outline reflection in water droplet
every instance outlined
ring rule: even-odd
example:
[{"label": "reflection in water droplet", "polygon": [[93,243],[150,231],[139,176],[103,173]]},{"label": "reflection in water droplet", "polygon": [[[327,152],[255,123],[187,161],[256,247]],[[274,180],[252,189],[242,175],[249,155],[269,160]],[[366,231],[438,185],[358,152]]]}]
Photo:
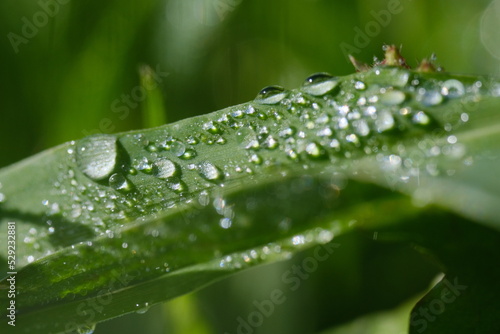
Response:
[{"label": "reflection in water droplet", "polygon": [[112,173],[116,166],[118,153],[117,152],[117,138],[114,136],[101,134],[84,138],[77,142],[76,153],[76,163],[78,167],[85,175],[94,180],[100,180],[106,178]]},{"label": "reflection in water droplet", "polygon": [[282,86],[267,86],[261,90],[255,99],[255,102],[257,102],[261,104],[276,104],[283,100],[286,96],[287,94]]},{"label": "reflection in water droplet", "polygon": [[122,174],[118,173],[115,173],[110,176],[109,181],[109,186],[114,189],[120,191],[125,191],[123,192],[129,191],[132,189],[132,185]]},{"label": "reflection in water droplet", "polygon": [[207,180],[212,181],[214,181],[219,180],[223,178],[223,174],[222,173],[216,166],[206,160],[198,165],[198,170],[200,175]]},{"label": "reflection in water droplet", "polygon": [[456,98],[461,96],[465,93],[465,89],[463,84],[459,81],[455,79],[451,79],[446,81],[442,84],[441,94],[450,98]]},{"label": "reflection in water droplet", "polygon": [[144,173],[149,174],[151,174],[153,170],[153,166],[151,162],[145,157],[144,157],[138,162],[137,166],[137,170],[139,170]]},{"label": "reflection in water droplet", "polygon": [[175,164],[171,161],[165,158],[161,158],[163,159],[160,159],[154,163],[155,171],[155,176],[162,179],[166,179],[175,176],[177,173],[177,169]]},{"label": "reflection in water droplet", "polygon": [[327,73],[316,73],[307,78],[304,83],[302,87],[303,91],[311,95],[317,96],[321,96],[326,94],[331,91],[336,87],[338,83],[338,79],[334,77]]}]

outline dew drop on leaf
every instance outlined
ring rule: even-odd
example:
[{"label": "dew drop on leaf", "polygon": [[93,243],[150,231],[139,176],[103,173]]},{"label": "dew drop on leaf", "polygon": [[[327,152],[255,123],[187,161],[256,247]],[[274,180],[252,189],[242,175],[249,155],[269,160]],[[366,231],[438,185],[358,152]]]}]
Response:
[{"label": "dew drop on leaf", "polygon": [[113,173],[109,178],[109,183],[110,187],[116,190],[126,192],[131,190],[132,186],[130,182],[120,173]]},{"label": "dew drop on leaf", "polygon": [[241,148],[250,149],[250,148],[254,149],[259,147],[259,145],[256,134],[255,133],[251,128],[247,127],[241,127],[236,133],[236,139]]},{"label": "dew drop on leaf", "polygon": [[149,174],[151,174],[153,170],[153,166],[151,162],[145,157],[144,157],[138,162],[137,166],[137,170],[139,170],[144,173]]},{"label": "dew drop on leaf", "polygon": [[439,104],[443,102],[443,97],[439,91],[433,90],[426,90],[418,95],[417,96],[417,100],[423,104],[425,106],[434,106]]},{"label": "dew drop on leaf", "polygon": [[382,112],[378,113],[377,118],[375,121],[376,126],[379,133],[382,132],[389,130],[393,128],[395,123],[394,119],[392,115],[389,111],[380,111]]},{"label": "dew drop on leaf", "polygon": [[286,93],[284,88],[283,87],[274,85],[275,86],[268,86],[264,88],[260,91],[255,99],[255,102],[262,104],[270,104],[270,105],[279,103],[280,102],[286,97],[287,93]]},{"label": "dew drop on leaf", "polygon": [[[149,303],[146,302],[142,307],[137,310],[136,311],[137,314],[143,314],[147,312],[150,308]],[[140,307],[140,305],[138,304],[135,305],[138,307]]]},{"label": "dew drop on leaf", "polygon": [[198,171],[201,176],[205,179],[211,181],[216,181],[222,179],[223,175],[221,171],[214,165],[208,161],[204,161],[198,165]]},{"label": "dew drop on leaf", "polygon": [[87,176],[93,180],[101,180],[109,176],[114,170],[116,166],[118,157],[117,142],[117,138],[114,136],[101,134],[84,138],[77,143],[76,152],[76,163],[79,169]]},{"label": "dew drop on leaf", "polygon": [[177,141],[176,141],[171,144],[171,152],[177,156],[178,157],[182,156],[185,152],[186,151],[186,147],[184,143]]},{"label": "dew drop on leaf", "polygon": [[364,82],[360,81],[356,81],[354,84],[354,88],[357,90],[365,90],[366,88],[366,84]]},{"label": "dew drop on leaf", "polygon": [[413,115],[412,120],[414,124],[422,125],[426,125],[429,124],[430,120],[429,116],[425,113],[423,111],[419,111]]},{"label": "dew drop on leaf", "polygon": [[166,179],[175,176],[177,173],[177,168],[175,164],[170,160],[165,158],[164,158],[157,160],[154,164],[154,166],[155,176],[162,179]]},{"label": "dew drop on leaf", "polygon": [[317,73],[310,76],[306,79],[301,89],[306,93],[315,96],[321,96],[326,94],[331,91],[336,87],[338,83],[338,79],[327,73]]},{"label": "dew drop on leaf", "polygon": [[382,94],[379,98],[379,100],[382,104],[390,106],[394,105],[398,105],[402,103],[406,98],[405,94],[401,91],[397,90],[390,90]]},{"label": "dew drop on leaf", "polygon": [[322,146],[315,142],[310,142],[312,143],[307,144],[305,148],[305,150],[309,157],[316,159],[320,159],[326,157],[326,152]]},{"label": "dew drop on leaf", "polygon": [[96,325],[94,324],[87,324],[82,326],[81,326],[76,329],[76,333],[79,334],[93,334],[95,330]]}]

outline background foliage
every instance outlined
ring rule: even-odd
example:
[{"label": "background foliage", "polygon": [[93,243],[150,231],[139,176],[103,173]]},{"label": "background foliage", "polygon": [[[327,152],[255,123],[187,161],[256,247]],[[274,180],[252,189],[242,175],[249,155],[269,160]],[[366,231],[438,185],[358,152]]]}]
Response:
[{"label": "background foliage", "polygon": [[[410,64],[435,52],[447,71],[499,75],[499,55],[494,32],[499,30],[496,14],[500,6],[497,1],[420,1],[402,0],[397,2],[402,10],[386,19],[387,25],[360,44],[358,30],[364,31],[370,22],[377,22],[375,15],[396,1],[375,1],[362,0],[347,2],[319,0],[275,1],[251,0],[221,0],[69,1],[58,5],[58,12],[38,28],[35,34],[15,50],[8,38],[10,31],[21,35],[25,16],[30,22],[42,7],[38,2],[5,0],[0,3],[0,66],[1,70],[0,85],[0,168],[49,147],[96,132],[117,132],[157,125],[145,116],[146,104],[134,101],[127,106],[123,96],[130,95],[141,82],[138,70],[143,63],[167,73],[159,85],[169,122],[206,113],[249,100],[265,85],[278,84],[291,88],[299,85],[309,74],[320,71],[341,75],[353,72],[340,45],[349,44],[360,51],[353,54],[367,62],[375,55],[381,55],[380,46],[385,43],[401,44]],[[349,320],[363,312],[395,307],[403,300],[423,291],[439,271],[435,265],[424,259],[405,243],[379,243],[360,233],[352,233],[336,240],[343,246],[292,294],[282,306],[258,329],[258,333],[320,331]],[[98,326],[96,332],[135,333],[139,330],[151,333],[178,332],[217,333],[235,330],[237,317],[249,314],[253,308],[252,301],[268,298],[271,291],[279,287],[281,274],[292,266],[292,262],[284,262],[245,272],[197,293],[151,309],[146,315],[128,316]],[[175,320],[179,315],[195,319]]]}]

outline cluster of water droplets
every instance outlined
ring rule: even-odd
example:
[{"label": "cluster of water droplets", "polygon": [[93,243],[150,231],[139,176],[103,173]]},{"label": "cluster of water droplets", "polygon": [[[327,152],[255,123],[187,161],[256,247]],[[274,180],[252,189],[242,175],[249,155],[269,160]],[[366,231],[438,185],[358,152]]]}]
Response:
[{"label": "cluster of water droplets", "polygon": [[[452,133],[457,126],[468,121],[469,115],[463,112],[459,115],[450,114],[450,123],[440,124],[428,110],[457,99],[473,99],[480,95],[482,83],[478,81],[467,85],[456,79],[429,79],[404,69],[392,68],[377,68],[368,73],[361,73],[348,79],[335,77],[325,73],[318,73],[307,78],[299,90],[287,90],[279,86],[270,86],[261,90],[254,101],[191,120],[148,131],[120,135],[94,135],[72,143],[68,149],[68,155],[76,167],[60,166],[59,178],[54,185],[60,196],[71,197],[71,202],[43,199],[47,215],[47,235],[57,233],[57,226],[51,225],[54,217],[87,225],[93,233],[111,235],[113,230],[146,213],[150,215],[173,207],[182,202],[189,203],[211,189],[223,188],[227,183],[247,175],[256,175],[259,169],[272,168],[285,176],[289,170],[308,169],[318,163],[341,165],[343,160],[374,154],[385,171],[396,171],[400,180],[405,180],[424,172],[434,175],[440,173],[432,159],[444,156],[462,160],[466,155],[465,148]],[[407,150],[400,140],[432,131],[439,132],[435,139],[429,138],[418,143],[418,152]],[[232,216],[222,216],[218,228],[229,229],[232,225]],[[6,199],[0,192],[0,203]],[[440,142],[438,137],[446,139]]]}]

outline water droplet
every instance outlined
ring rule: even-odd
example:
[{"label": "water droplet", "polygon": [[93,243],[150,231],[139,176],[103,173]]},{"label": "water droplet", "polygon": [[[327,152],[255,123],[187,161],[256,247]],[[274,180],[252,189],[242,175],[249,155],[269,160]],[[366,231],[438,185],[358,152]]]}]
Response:
[{"label": "water droplet", "polygon": [[249,161],[253,163],[259,165],[263,163],[261,162],[263,162],[261,157],[260,156],[256,154],[252,154],[249,159]]},{"label": "water droplet", "polygon": [[118,173],[113,173],[109,178],[109,183],[110,187],[116,190],[126,192],[131,190],[132,189],[132,185],[122,174]]},{"label": "water droplet", "polygon": [[188,188],[185,182],[175,177],[174,178],[170,178],[168,184],[167,182],[167,187],[173,191],[178,194],[182,194],[182,193],[187,191],[189,189]]},{"label": "water droplet", "polygon": [[446,81],[442,84],[441,94],[450,98],[455,98],[459,97],[463,95],[465,91],[464,85],[459,81],[455,79],[451,79]]},{"label": "water droplet", "polygon": [[223,174],[216,166],[206,160],[198,165],[198,170],[201,176],[207,180],[211,181],[215,181],[219,180],[223,178]]},{"label": "water droplet", "polygon": [[230,228],[232,224],[232,220],[229,218],[222,218],[219,223],[222,228],[226,229]]},{"label": "water droplet", "polygon": [[235,118],[242,118],[244,116],[244,112],[242,110],[238,109],[236,110],[235,110],[231,112],[231,116]]},{"label": "water droplet", "polygon": [[101,134],[84,138],[77,143],[76,154],[76,163],[78,167],[85,175],[94,180],[100,180],[109,176],[114,170],[116,166],[118,153],[117,150],[117,138],[114,136]]},{"label": "water droplet", "polygon": [[143,157],[139,162],[137,165],[137,170],[139,170],[144,173],[149,174],[151,174],[153,170],[153,166],[151,162],[145,157]]},{"label": "water droplet", "polygon": [[338,120],[338,128],[341,129],[346,129],[349,125],[347,118],[343,117]]},{"label": "water droplet", "polygon": [[279,145],[277,140],[272,136],[268,136],[265,140],[263,144],[263,146],[267,148],[273,150],[271,149],[276,149]]},{"label": "water droplet", "polygon": [[398,105],[402,103],[406,98],[405,94],[401,91],[397,90],[390,90],[380,95],[379,101],[383,104],[391,106],[392,105]]},{"label": "water droplet", "polygon": [[171,152],[177,156],[178,157],[182,156],[185,152],[186,151],[186,147],[184,143],[177,141],[176,141],[171,144]]},{"label": "water droplet", "polygon": [[419,111],[413,115],[412,119],[413,123],[421,125],[425,125],[429,124],[430,120],[429,116],[425,113],[423,111]]},{"label": "water droplet", "polygon": [[292,240],[293,245],[300,245],[305,243],[305,237],[302,235],[297,235],[293,237]]},{"label": "water droplet", "polygon": [[267,86],[260,91],[255,99],[255,101],[261,104],[276,104],[280,102],[285,98],[287,94],[282,86]]},{"label": "water droplet", "polygon": [[254,149],[259,147],[259,145],[256,134],[255,133],[251,128],[247,127],[241,127],[236,133],[236,139],[241,148],[250,149],[250,148]]},{"label": "water droplet", "polygon": [[360,81],[356,81],[354,84],[355,89],[358,90],[365,90],[366,88],[366,86],[364,82]]},{"label": "water droplet", "polygon": [[389,130],[393,128],[395,123],[394,119],[391,113],[387,111],[382,111],[378,113],[377,118],[375,121],[376,126],[379,133],[382,132]]},{"label": "water droplet", "polygon": [[1,203],[5,202],[6,198],[5,194],[1,193],[0,194],[0,203]]},{"label": "water droplet", "polygon": [[312,143],[307,144],[305,148],[305,150],[309,157],[316,159],[326,158],[326,152],[323,147],[319,144],[315,142],[310,142]]},{"label": "water droplet", "polygon": [[421,102],[424,106],[432,106],[440,104],[443,100],[443,96],[441,95],[439,91],[433,90],[425,90],[422,92],[421,90],[417,96],[417,100]]},{"label": "water droplet", "polygon": [[321,96],[326,94],[331,91],[336,87],[338,83],[338,79],[334,77],[327,73],[316,73],[307,78],[304,83],[302,88],[305,93],[316,96]]},{"label": "water droplet", "polygon": [[85,325],[81,325],[76,329],[76,333],[79,334],[93,334],[95,330],[96,325],[94,324],[87,324]]},{"label": "water droplet", "polygon": [[350,134],[346,136],[346,141],[354,144],[357,145],[359,144],[359,140],[357,136],[354,134]]},{"label": "water droplet", "polygon": [[179,158],[183,159],[184,160],[189,160],[195,158],[197,155],[196,151],[193,149],[188,148],[188,149],[185,150],[184,154],[182,154]]},{"label": "water droplet", "polygon": [[175,164],[171,161],[165,158],[161,158],[163,159],[160,159],[154,163],[155,176],[162,179],[166,179],[177,175],[178,170]]},{"label": "water droplet", "polygon": [[[149,309],[150,308],[149,303],[145,302],[147,303],[144,303],[144,306],[137,310],[136,311],[137,314],[142,314],[146,313]],[[139,307],[139,304],[136,304],[137,307]]]},{"label": "water droplet", "polygon": [[153,152],[157,152],[158,151],[158,147],[157,146],[153,144],[150,144],[146,146],[146,150],[153,153]]},{"label": "water droplet", "polygon": [[288,138],[295,134],[297,130],[295,127],[291,126],[289,127],[288,127],[279,132],[279,136],[283,138]]},{"label": "water droplet", "polygon": [[203,129],[213,134],[222,134],[222,130],[215,122],[211,121],[209,121],[202,125]]},{"label": "water droplet", "polygon": [[362,119],[361,119],[353,122],[353,126],[355,130],[359,135],[363,136],[367,136],[370,132],[370,130],[366,120]]}]

